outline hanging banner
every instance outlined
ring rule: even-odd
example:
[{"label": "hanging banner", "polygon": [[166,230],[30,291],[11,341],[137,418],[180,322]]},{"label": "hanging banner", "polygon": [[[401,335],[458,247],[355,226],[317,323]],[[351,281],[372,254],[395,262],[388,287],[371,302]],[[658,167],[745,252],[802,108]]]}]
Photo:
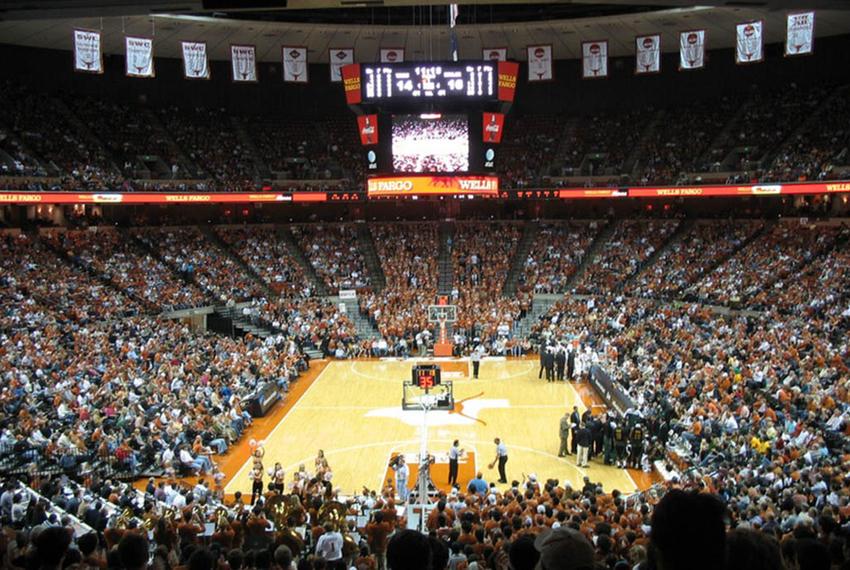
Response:
[{"label": "hanging banner", "polygon": [[404,48],[381,48],[379,54],[379,59],[381,63],[400,63],[404,61]]},{"label": "hanging banner", "polygon": [[127,77],[153,78],[155,74],[153,60],[153,40],[149,38],[127,36],[125,39],[125,55],[126,59],[125,72]]},{"label": "hanging banner", "polygon": [[485,143],[498,144],[501,142],[502,138],[505,114],[501,113],[485,112],[483,114],[482,128],[483,142]]},{"label": "hanging banner", "polygon": [[507,61],[507,48],[502,47],[500,48],[484,48],[482,51],[482,59],[486,61]]},{"label": "hanging banner", "polygon": [[181,41],[184,66],[184,78],[189,79],[210,79],[210,72],[207,55],[207,46],[205,42],[191,42]]},{"label": "hanging banner", "polygon": [[256,60],[256,48],[252,45],[231,45],[231,58],[232,78],[233,82],[258,82]]},{"label": "hanging banner", "polygon": [[359,104],[362,100],[360,64],[354,63],[342,67],[341,72],[346,100],[347,104],[352,105]]},{"label": "hanging banner", "polygon": [[759,62],[763,60],[763,38],[762,31],[763,27],[761,21],[744,23],[736,25],[736,64],[746,64]]},{"label": "hanging banner", "polygon": [[680,59],[679,70],[691,70],[704,68],[705,62],[705,50],[706,30],[691,30],[680,33]]},{"label": "hanging banner", "polygon": [[498,62],[498,97],[499,101],[508,102],[513,102],[515,97],[516,87],[518,78],[519,66],[517,62],[506,62]]},{"label": "hanging banner", "polygon": [[815,11],[787,14],[787,29],[785,49],[785,56],[809,55],[813,53]]},{"label": "hanging banner", "polygon": [[301,83],[308,83],[307,47],[282,46],[283,60],[283,66],[284,82]]},{"label": "hanging banner", "polygon": [[98,31],[93,31],[76,29],[73,31],[74,45],[74,70],[78,72],[91,73],[99,74],[103,73],[103,61],[101,45],[101,33]]},{"label": "hanging banner", "polygon": [[650,35],[648,36],[638,36],[636,39],[636,63],[635,74],[648,74],[659,73],[661,70],[661,35]]},{"label": "hanging banner", "polygon": [[343,66],[351,64],[354,62],[354,49],[348,48],[333,48],[329,50],[329,54],[330,80],[333,82],[342,82],[342,77],[341,70]]},{"label": "hanging banner", "polygon": [[528,81],[548,81],[553,79],[552,49],[552,45],[527,46],[528,64]]},{"label": "hanging banner", "polygon": [[358,126],[358,130],[360,134],[361,144],[364,146],[374,145],[378,143],[378,114],[371,114],[369,115],[365,115],[357,116]]},{"label": "hanging banner", "polygon": [[602,78],[607,77],[608,73],[608,41],[592,41],[590,42],[582,42],[582,75],[583,79]]}]

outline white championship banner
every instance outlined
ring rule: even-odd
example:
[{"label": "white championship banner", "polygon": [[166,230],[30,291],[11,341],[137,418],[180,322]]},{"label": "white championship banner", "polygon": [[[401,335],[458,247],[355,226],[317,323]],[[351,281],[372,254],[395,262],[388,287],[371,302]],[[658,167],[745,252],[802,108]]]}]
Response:
[{"label": "white championship banner", "polygon": [[133,37],[127,36],[125,39],[125,45],[126,63],[125,70],[126,76],[132,77],[151,78],[155,76],[153,53],[153,38]]},{"label": "white championship banner", "polygon": [[608,77],[608,41],[592,41],[590,42],[582,42],[582,77],[587,79]]},{"label": "white championship banner", "polygon": [[307,47],[283,46],[282,50],[283,56],[283,75],[284,82],[303,83],[308,83]]},{"label": "white championship banner", "polygon": [[104,72],[101,44],[101,33],[97,31],[92,31],[75,29],[73,33],[74,45],[74,69],[79,72],[94,73],[100,74]]},{"label": "white championship banner", "polygon": [[682,70],[690,70],[703,68],[705,64],[705,46],[706,34],[705,30],[691,30],[680,33],[680,61],[679,68]]},{"label": "white championship banner", "polygon": [[647,36],[638,36],[636,39],[636,63],[635,74],[646,74],[659,73],[661,69],[661,35],[649,35]]},{"label": "white championship banner", "polygon": [[400,48],[381,48],[379,52],[379,59],[381,63],[400,63],[404,61],[404,49]]},{"label": "white championship banner", "polygon": [[191,79],[210,79],[210,72],[207,55],[207,47],[205,42],[191,42],[181,41],[184,67],[184,78]]},{"label": "white championship banner", "polygon": [[528,66],[528,82],[553,80],[552,45],[527,46]]},{"label": "white championship banner", "polygon": [[252,45],[231,45],[231,57],[232,79],[235,82],[258,82],[256,60],[256,48]]},{"label": "white championship banner", "polygon": [[503,48],[484,48],[482,51],[482,59],[486,61],[507,61],[507,48],[501,47]]},{"label": "white championship banner", "polygon": [[736,64],[742,64],[755,63],[763,60],[763,27],[761,21],[744,23],[736,25]]},{"label": "white championship banner", "polygon": [[354,49],[350,48],[333,48],[329,50],[330,74],[330,78],[332,82],[342,82],[341,68],[346,65],[354,63]]},{"label": "white championship banner", "polygon": [[785,56],[807,55],[813,53],[814,35],[815,11],[810,12],[796,13],[787,15],[787,29],[785,51]]}]

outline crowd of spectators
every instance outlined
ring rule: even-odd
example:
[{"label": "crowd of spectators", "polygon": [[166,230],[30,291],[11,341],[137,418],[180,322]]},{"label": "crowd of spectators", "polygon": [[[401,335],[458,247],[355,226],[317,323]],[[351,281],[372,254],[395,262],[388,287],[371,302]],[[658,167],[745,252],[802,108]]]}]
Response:
[{"label": "crowd of spectators", "polygon": [[601,292],[610,293],[626,280],[640,270],[642,266],[673,233],[680,224],[680,220],[662,219],[651,220],[621,220],[613,229],[612,233],[588,262],[584,271],[575,283],[574,290],[579,293]]},{"label": "crowd of spectators", "polygon": [[372,236],[387,284],[380,293],[369,292],[359,297],[360,309],[373,321],[383,338],[390,344],[395,344],[397,339],[404,339],[412,347],[411,341],[417,334],[429,328],[427,306],[433,304],[437,289],[438,270],[437,259],[439,249],[436,224],[427,223],[412,223],[408,224],[377,224],[371,226]]},{"label": "crowd of spectators", "polygon": [[263,297],[263,292],[259,283],[222,249],[212,244],[197,227],[181,227],[153,228],[131,229],[132,234],[150,250],[156,252],[169,267],[188,280],[194,283],[214,299],[224,302],[232,301],[237,302]]},{"label": "crowd of spectators", "polygon": [[468,338],[495,338],[501,329],[503,337],[512,330],[515,323],[527,308],[525,299],[503,297],[503,290],[521,233],[521,227],[515,224],[492,222],[457,223],[450,245],[453,273],[452,297],[458,308],[458,320],[454,327],[455,331],[464,331]]},{"label": "crowd of spectators", "polygon": [[596,237],[604,226],[604,222],[593,221],[589,222],[547,222],[540,225],[539,232],[525,261],[523,271],[519,279],[519,290],[526,294],[549,294],[565,292],[569,280],[575,274]]},{"label": "crowd of spectators", "polygon": [[357,245],[357,234],[355,228],[349,225],[338,225],[322,226],[293,226],[292,231],[305,256],[329,291],[337,291],[341,289],[360,289],[369,285],[370,281],[365,261]]}]

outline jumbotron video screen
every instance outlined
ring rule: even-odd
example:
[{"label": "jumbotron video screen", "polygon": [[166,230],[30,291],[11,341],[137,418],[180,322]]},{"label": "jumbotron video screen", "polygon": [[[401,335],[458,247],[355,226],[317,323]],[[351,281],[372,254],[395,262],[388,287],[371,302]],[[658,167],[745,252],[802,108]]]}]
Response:
[{"label": "jumbotron video screen", "polygon": [[468,172],[470,159],[469,123],[467,115],[447,115],[435,113],[416,115],[392,115],[392,130],[391,147],[393,170],[397,172],[410,173],[427,173]]}]

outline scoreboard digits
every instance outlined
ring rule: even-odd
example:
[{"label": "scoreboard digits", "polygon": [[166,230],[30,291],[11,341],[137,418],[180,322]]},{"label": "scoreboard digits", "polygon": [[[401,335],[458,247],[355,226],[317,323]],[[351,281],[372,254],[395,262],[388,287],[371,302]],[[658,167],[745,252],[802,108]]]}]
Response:
[{"label": "scoreboard digits", "polygon": [[413,100],[421,99],[490,100],[495,101],[497,97],[496,78],[497,72],[493,62],[475,62],[470,63],[416,64],[362,64],[363,98],[365,102],[385,102],[402,99]]}]

